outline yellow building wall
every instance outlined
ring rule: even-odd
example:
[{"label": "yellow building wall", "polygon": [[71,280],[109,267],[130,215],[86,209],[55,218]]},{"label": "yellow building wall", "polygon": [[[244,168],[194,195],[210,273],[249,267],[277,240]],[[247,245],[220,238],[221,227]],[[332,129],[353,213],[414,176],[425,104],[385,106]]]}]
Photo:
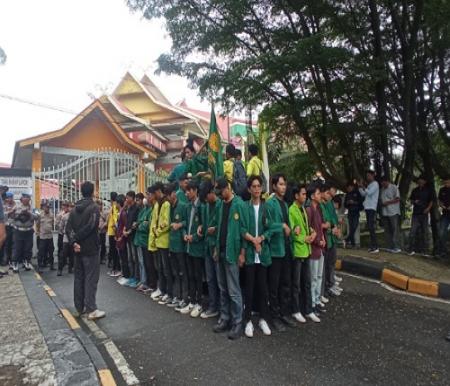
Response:
[{"label": "yellow building wall", "polygon": [[50,140],[45,143],[51,146],[91,151],[95,151],[99,149],[110,148],[114,150],[118,150],[128,152],[135,152],[131,148],[119,140],[119,139],[110,127],[102,120],[96,117],[91,117],[82,121],[67,134],[62,137]]}]

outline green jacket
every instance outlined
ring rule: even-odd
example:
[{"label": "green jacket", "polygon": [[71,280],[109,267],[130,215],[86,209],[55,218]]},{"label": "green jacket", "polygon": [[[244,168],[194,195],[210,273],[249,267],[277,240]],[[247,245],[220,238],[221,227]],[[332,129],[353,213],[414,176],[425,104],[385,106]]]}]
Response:
[{"label": "green jacket", "polygon": [[176,193],[178,201],[183,203],[184,204],[190,204],[190,203],[185,193],[182,189],[178,189]]},{"label": "green jacket", "polygon": [[333,202],[334,201],[330,200],[325,203],[320,203],[320,207],[324,223],[325,222],[329,222],[333,225],[327,230],[324,229],[324,233],[326,236],[326,248],[329,249],[333,247],[337,243],[337,238],[332,233],[332,228],[338,225],[338,217],[337,217]]},{"label": "green jacket", "polygon": [[169,240],[169,248],[170,252],[175,253],[183,253],[186,251],[186,247],[185,243],[183,239],[183,230],[187,224],[186,215],[187,205],[181,201],[177,200],[175,206],[171,206],[170,215],[170,223],[181,223],[183,227],[175,231],[170,227]]},{"label": "green jacket", "polygon": [[[216,243],[216,236],[217,228],[216,217],[218,205],[220,200],[218,198],[213,207],[208,203],[203,204],[201,208],[202,210],[201,222],[203,227],[203,234],[205,238],[205,250],[207,256],[212,257]],[[209,227],[216,227],[216,232],[210,235],[207,233]]]},{"label": "green jacket", "polygon": [[[269,240],[271,233],[269,226],[269,222],[267,218],[265,203],[263,202],[260,203],[260,207],[258,213],[258,234],[256,234],[256,226],[255,211],[252,203],[253,202],[249,201],[245,203],[248,213],[248,233],[253,236],[264,236],[264,240],[262,244],[262,249],[259,255],[259,258],[262,265],[266,267],[271,265],[272,262],[271,257],[269,244]],[[251,265],[255,263],[255,249],[253,244],[247,241],[246,246],[246,265]]]},{"label": "green jacket", "polygon": [[[310,227],[308,221],[308,217],[306,211],[303,207],[299,207],[297,203],[294,202],[289,209],[289,220],[292,231],[291,236],[292,242],[293,258],[299,258],[304,259],[309,257],[311,253],[311,248],[310,244],[305,242],[305,238],[311,234]],[[297,236],[295,233],[295,230],[298,226],[300,228],[300,232]]]},{"label": "green jacket", "polygon": [[[284,258],[286,255],[286,247],[285,249],[286,243],[283,227],[284,220],[279,198],[278,200],[274,195],[267,200],[266,205],[266,210],[269,220],[271,224],[270,249],[272,258]],[[288,209],[287,203],[283,202],[286,208],[287,213]],[[290,245],[290,240],[288,240],[288,245]]]},{"label": "green jacket", "polygon": [[[186,251],[190,256],[199,257],[204,257],[205,248],[204,245],[203,237],[198,236],[198,228],[201,223],[201,204],[199,198],[196,203],[192,203],[186,206],[186,226],[183,230],[183,237],[186,235],[192,235],[194,240],[190,243],[186,243]],[[191,219],[191,212],[194,208],[194,214]]]},{"label": "green jacket", "polygon": [[152,209],[150,206],[144,206],[139,212],[137,222],[138,223],[136,231],[133,242],[135,246],[140,247],[147,247],[148,245],[149,227],[149,223],[151,219],[151,215]]},{"label": "green jacket", "polygon": [[[228,263],[232,264],[236,264],[240,255],[241,249],[245,249],[246,246],[245,235],[248,229],[248,211],[246,208],[245,204],[240,197],[234,196],[231,203],[228,220],[225,257]],[[216,253],[220,256],[220,235],[221,231],[220,226],[222,221],[223,207],[223,201],[220,201],[217,207],[217,212],[216,216],[217,224]]]}]

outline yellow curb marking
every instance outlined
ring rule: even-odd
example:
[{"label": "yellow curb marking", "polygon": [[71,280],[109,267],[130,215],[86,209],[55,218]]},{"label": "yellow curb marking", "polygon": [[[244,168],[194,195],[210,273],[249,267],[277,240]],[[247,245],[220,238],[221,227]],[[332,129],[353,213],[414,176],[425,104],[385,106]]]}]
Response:
[{"label": "yellow curb marking", "polygon": [[335,269],[338,270],[342,270],[342,261],[341,259],[337,259],[335,265]]},{"label": "yellow curb marking", "polygon": [[52,297],[56,297],[56,295],[54,291],[53,292],[52,288],[47,285],[44,285],[43,287],[45,291],[46,291],[48,295]]},{"label": "yellow curb marking", "polygon": [[417,293],[423,295],[435,297],[438,297],[438,283],[436,282],[428,281],[414,278],[410,278],[408,284],[408,291],[411,292]]},{"label": "yellow curb marking", "polygon": [[405,290],[407,290],[408,286],[409,277],[407,276],[391,270],[389,269],[383,269],[382,276],[382,281],[389,284],[393,285],[395,287]]},{"label": "yellow curb marking", "polygon": [[64,317],[71,328],[72,329],[80,329],[80,326],[71,313],[66,309],[60,309],[60,311]]},{"label": "yellow curb marking", "polygon": [[35,276],[38,280],[42,281],[42,278],[40,274],[36,272],[35,271]]},{"label": "yellow curb marking", "polygon": [[114,379],[110,370],[108,369],[102,369],[104,370],[99,370],[98,372],[100,379],[101,385],[104,386],[116,386],[116,383]]}]

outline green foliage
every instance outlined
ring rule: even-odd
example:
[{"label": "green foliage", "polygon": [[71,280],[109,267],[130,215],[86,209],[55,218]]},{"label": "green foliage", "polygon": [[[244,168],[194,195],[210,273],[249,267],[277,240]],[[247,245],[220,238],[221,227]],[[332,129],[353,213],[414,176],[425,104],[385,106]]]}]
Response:
[{"label": "green foliage", "polygon": [[5,52],[2,48],[1,46],[0,48],[0,65],[1,65],[5,64],[7,57]]}]

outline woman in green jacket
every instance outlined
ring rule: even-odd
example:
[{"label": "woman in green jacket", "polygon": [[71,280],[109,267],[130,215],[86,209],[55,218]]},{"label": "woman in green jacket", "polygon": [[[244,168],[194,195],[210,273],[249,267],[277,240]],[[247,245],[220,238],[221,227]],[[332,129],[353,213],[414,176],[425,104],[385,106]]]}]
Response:
[{"label": "woman in green jacket", "polygon": [[250,338],[253,337],[254,329],[251,318],[254,295],[257,299],[260,316],[258,324],[264,335],[272,335],[268,323],[270,315],[268,304],[268,294],[267,267],[271,265],[271,258],[269,246],[269,237],[270,233],[265,205],[261,198],[263,181],[260,176],[252,175],[248,180],[247,186],[251,195],[251,200],[245,203],[248,211],[248,230],[245,236],[247,242],[245,258],[245,297],[244,313],[245,331],[245,335]]},{"label": "woman in green jacket", "polygon": [[310,317],[312,313],[311,282],[309,259],[311,252],[311,248],[310,244],[314,241],[316,235],[315,231],[310,228],[306,211],[303,205],[306,200],[306,187],[303,185],[293,187],[293,193],[295,200],[289,209],[289,220],[292,231],[293,267],[293,271],[292,275],[293,281],[292,285],[293,299],[293,318],[301,323],[307,322],[303,315]]},{"label": "woman in green jacket", "polygon": [[148,282],[147,274],[145,265],[148,243],[149,226],[151,211],[149,204],[143,205],[144,196],[141,192],[136,195],[136,200],[141,208],[138,214],[137,224],[136,228],[136,232],[133,240],[136,247],[137,253],[138,258],[139,268],[140,285],[135,290],[142,292],[149,289]]}]

